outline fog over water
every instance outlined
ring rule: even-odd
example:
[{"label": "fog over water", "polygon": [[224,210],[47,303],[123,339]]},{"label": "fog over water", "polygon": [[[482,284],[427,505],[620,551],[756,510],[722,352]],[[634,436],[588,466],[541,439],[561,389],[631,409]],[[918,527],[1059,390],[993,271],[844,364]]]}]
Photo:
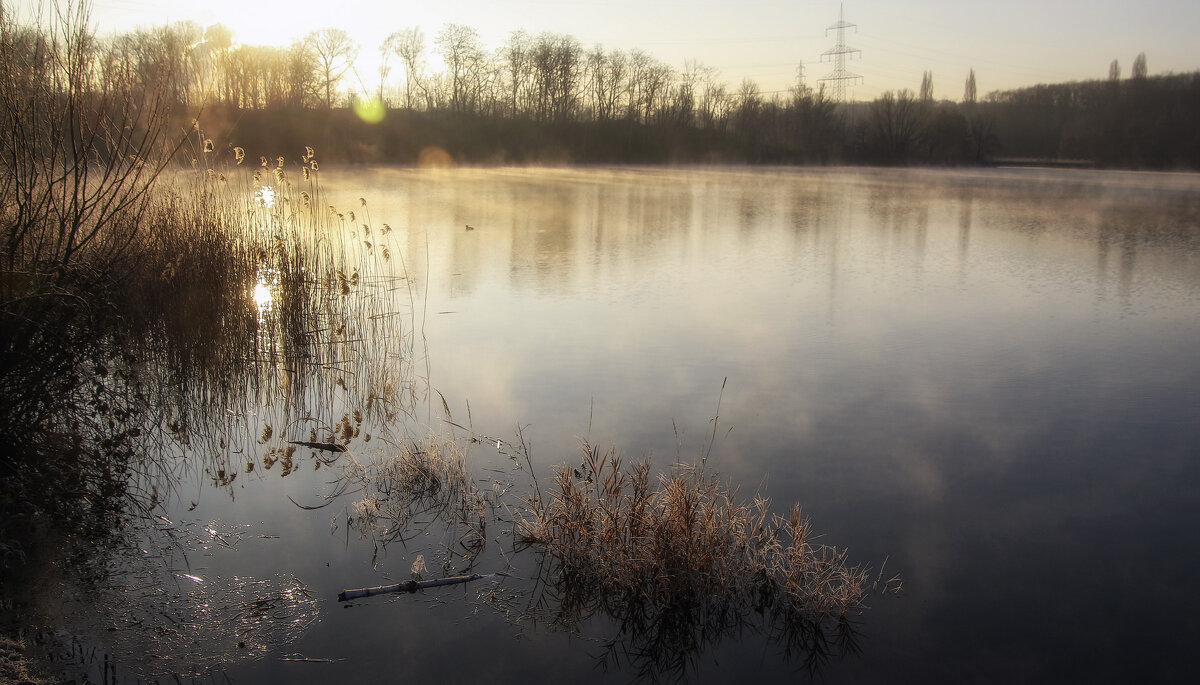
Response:
[{"label": "fog over water", "polygon": [[[395,306],[421,334],[415,372],[430,390],[420,421],[446,431],[445,408],[456,423],[511,445],[521,425],[535,473],[545,484],[555,463],[577,463],[581,439],[652,458],[656,469],[702,458],[747,497],[760,487],[781,514],[798,501],[828,544],[849,549],[850,560],[901,574],[903,594],[871,597],[857,622],[859,653],[830,661],[818,676],[824,682],[1175,681],[1185,677],[1189,647],[1200,634],[1192,583],[1198,562],[1200,406],[1200,176],[1041,170],[597,169],[369,169],[321,173],[327,204],[359,215],[343,225],[344,236],[389,249],[388,276],[410,275],[413,288],[394,288]],[[179,484],[175,521],[244,530],[236,551],[211,543],[192,563],[207,578],[295,576],[317,598],[300,634],[226,670],[241,682],[383,679],[610,682],[633,679],[638,661],[629,655],[596,668],[616,627],[601,617],[565,631],[518,617],[536,569],[530,554],[511,556],[505,532],[496,532],[478,568],[512,562],[515,576],[492,586],[360,602],[346,609],[333,601],[338,591],[407,577],[415,554],[436,555],[438,535],[377,551],[344,528],[350,492],[322,511],[297,509],[331,491],[333,467],[314,470],[306,464],[287,479],[255,473],[224,490],[201,478]],[[687,680],[792,679],[804,668],[767,637],[748,631],[700,649]],[[466,463],[480,477],[528,484],[494,445],[470,444]],[[338,660],[320,665],[279,661],[287,652]],[[382,446],[375,440],[353,456],[364,461]]]},{"label": "fog over water", "polygon": [[762,484],[780,509],[799,501],[831,542],[866,564],[887,561],[906,578],[905,596],[876,599],[863,618],[864,655],[832,667],[827,676],[979,677],[1121,678],[1145,668],[1166,678],[1177,674],[1184,641],[1197,633],[1184,584],[1200,553],[1193,536],[1199,498],[1192,487],[1200,414],[1193,390],[1200,379],[1200,196],[1197,176],[1027,170],[938,171],[549,170],[369,171],[341,177],[331,187],[370,198],[372,213],[400,229],[410,266],[429,295],[424,315],[431,380],[461,419],[469,403],[475,428],[496,436],[526,424],[538,466],[574,459],[580,435],[667,463],[702,455],[720,399],[720,419],[712,462],[747,492]]}]

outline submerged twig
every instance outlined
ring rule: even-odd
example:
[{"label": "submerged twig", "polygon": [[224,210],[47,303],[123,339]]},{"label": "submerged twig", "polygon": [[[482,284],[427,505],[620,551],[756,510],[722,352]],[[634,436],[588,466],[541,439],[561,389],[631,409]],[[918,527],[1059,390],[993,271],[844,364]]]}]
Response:
[{"label": "submerged twig", "polygon": [[459,584],[497,575],[499,574],[470,574],[472,575],[459,576],[423,581],[412,580],[397,584],[360,589],[346,590],[338,594],[338,601],[343,602],[364,597],[397,592],[408,592],[413,593],[421,589]]},{"label": "submerged twig", "polygon": [[289,441],[290,444],[298,445],[320,450],[335,452],[346,452],[348,448],[344,445],[332,442],[321,442],[299,441]]}]

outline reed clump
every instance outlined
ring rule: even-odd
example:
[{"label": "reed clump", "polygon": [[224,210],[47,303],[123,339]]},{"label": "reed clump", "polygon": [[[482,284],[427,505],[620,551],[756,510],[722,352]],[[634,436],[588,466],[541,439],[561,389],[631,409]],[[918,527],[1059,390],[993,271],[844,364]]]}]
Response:
[{"label": "reed clump", "polygon": [[349,525],[374,541],[378,549],[396,541],[403,544],[421,534],[436,520],[446,527],[452,558],[459,555],[471,561],[484,546],[488,514],[486,497],[469,475],[464,454],[456,442],[433,437],[425,441],[415,441],[398,446],[395,453],[366,465],[351,462],[345,471],[346,483],[362,492],[359,500],[353,504],[349,516]]},{"label": "reed clump", "polygon": [[799,650],[814,665],[833,653],[848,651],[853,641],[850,620],[873,589],[898,590],[899,579],[880,581],[866,568],[848,563],[845,551],[818,542],[811,525],[797,505],[785,515],[773,514],[768,500],[759,494],[745,501],[703,466],[680,464],[654,478],[648,458],[627,465],[616,451],[604,452],[585,442],[579,466],[559,466],[549,493],[530,497],[530,514],[520,523],[519,540],[542,551],[542,580],[555,608],[554,620],[572,626],[593,615],[607,615],[620,623],[622,637],[617,640],[650,676],[684,669],[687,657],[760,616],[789,653]]}]

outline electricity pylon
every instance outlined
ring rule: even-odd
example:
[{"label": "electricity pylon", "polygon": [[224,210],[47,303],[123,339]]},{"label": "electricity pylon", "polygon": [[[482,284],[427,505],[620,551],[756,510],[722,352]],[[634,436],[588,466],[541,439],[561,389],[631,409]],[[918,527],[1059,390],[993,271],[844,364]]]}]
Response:
[{"label": "electricity pylon", "polygon": [[844,21],[844,9],[840,2],[839,7],[839,18],[837,22],[827,27],[825,36],[828,36],[830,31],[836,30],[836,43],[833,48],[822,53],[821,60],[826,62],[826,58],[833,58],[834,70],[824,78],[818,79],[818,83],[831,83],[831,96],[833,101],[840,103],[845,101],[846,93],[846,83],[864,79],[861,75],[850,72],[845,67],[847,56],[852,56],[862,51],[845,45],[845,32],[847,28],[856,28],[856,24]]}]

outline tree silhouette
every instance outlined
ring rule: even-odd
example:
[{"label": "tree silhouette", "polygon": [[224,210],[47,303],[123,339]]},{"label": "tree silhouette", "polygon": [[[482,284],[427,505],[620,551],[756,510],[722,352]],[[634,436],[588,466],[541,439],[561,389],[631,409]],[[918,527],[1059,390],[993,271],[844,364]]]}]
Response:
[{"label": "tree silhouette", "polygon": [[324,95],[323,99],[326,109],[331,109],[333,105],[333,91],[346,72],[351,69],[358,52],[358,44],[350,38],[345,30],[333,28],[323,28],[308,35],[306,42],[317,61],[321,86]]},{"label": "tree silhouette", "polygon": [[452,111],[459,112],[473,111],[476,105],[484,55],[478,33],[474,28],[459,24],[450,23],[446,25],[434,40],[437,51],[446,65],[449,93],[449,106]]},{"label": "tree silhouette", "polygon": [[528,33],[523,30],[518,30],[511,33],[507,42],[499,51],[498,56],[501,63],[505,93],[505,106],[510,116],[515,117],[528,112],[525,106],[532,77],[532,40]]},{"label": "tree silhouette", "polygon": [[411,27],[390,34],[386,39],[384,45],[400,58],[403,65],[405,76],[405,107],[412,108],[414,87],[421,89],[428,100],[428,95],[421,80],[421,74],[425,42],[424,34],[419,28]]},{"label": "tree silhouette", "polygon": [[1142,52],[1136,57],[1132,67],[1131,76],[1134,79],[1144,79],[1148,74],[1146,56],[1144,52]]},{"label": "tree silhouette", "polygon": [[[1128,83],[1121,83],[1121,64],[1113,59],[1106,79],[993,92],[980,102],[973,67],[966,76],[961,103],[934,103],[933,72],[924,70],[919,90],[887,93],[873,102],[837,104],[804,84],[802,64],[793,89],[763,93],[752,80],[731,88],[716,70],[691,60],[677,70],[641,50],[586,49],[569,35],[516,31],[495,51],[485,50],[474,28],[450,24],[440,33],[435,47],[446,63],[441,73],[432,73],[424,60],[427,39],[417,27],[395,31],[380,46],[379,96],[397,92],[408,112],[374,135],[381,137],[353,148],[377,161],[408,162],[423,146],[436,145],[463,159],[626,161],[985,163],[1000,151],[1010,158],[1069,158],[1103,165],[1153,168],[1200,167],[1200,135],[1196,128],[1200,73],[1150,77],[1144,52],[1136,57]],[[183,126],[189,111],[200,111],[218,145],[326,144],[340,150],[336,136],[350,135],[350,129],[316,133],[329,118],[297,116],[304,108],[335,110],[359,48],[343,30],[323,28],[286,47],[240,44],[227,27],[181,23],[98,39],[85,56],[95,67],[96,84],[118,84],[134,93],[157,92]],[[12,74],[37,74],[33,47],[0,55]],[[273,118],[277,109],[289,110],[288,119]],[[229,109],[242,110],[238,116],[223,119]]]},{"label": "tree silhouette", "polygon": [[911,91],[905,89],[895,93],[887,91],[870,105],[870,143],[876,155],[883,161],[889,163],[902,163],[907,161],[915,143],[920,123],[919,109]]}]

